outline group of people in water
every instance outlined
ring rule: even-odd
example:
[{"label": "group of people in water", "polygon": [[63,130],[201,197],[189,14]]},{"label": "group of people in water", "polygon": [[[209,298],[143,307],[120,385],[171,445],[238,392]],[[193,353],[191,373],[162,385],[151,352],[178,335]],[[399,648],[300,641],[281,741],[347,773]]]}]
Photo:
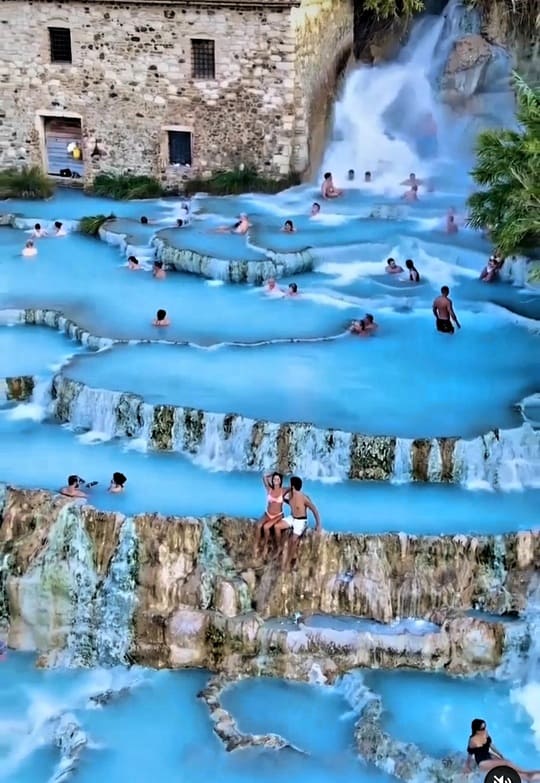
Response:
[{"label": "group of people in water", "polygon": [[[70,498],[87,499],[88,493],[84,490],[88,490],[98,485],[97,481],[86,482],[86,480],[75,474],[68,476],[66,485],[60,490],[60,494]],[[107,491],[113,494],[119,494],[124,492],[127,478],[122,472],[114,472]]]},{"label": "group of people in water", "polygon": [[[258,522],[255,533],[254,556],[267,560],[272,538],[275,545],[276,555],[281,558],[281,565],[286,570],[293,567],[296,562],[299,544],[308,527],[308,513],[314,516],[316,532],[320,532],[322,528],[319,511],[309,496],[303,492],[303,480],[297,476],[292,476],[288,487],[284,486],[282,473],[275,472],[263,475],[262,480],[266,495],[266,510]],[[284,515],[284,503],[290,507],[290,515]]]},{"label": "group of people in water", "polygon": [[38,250],[34,240],[49,237],[63,237],[68,236],[61,221],[55,221],[52,233],[50,233],[43,229],[40,223],[36,223],[31,233],[31,239],[27,240],[23,249],[22,252],[23,257],[34,257],[38,254]]}]

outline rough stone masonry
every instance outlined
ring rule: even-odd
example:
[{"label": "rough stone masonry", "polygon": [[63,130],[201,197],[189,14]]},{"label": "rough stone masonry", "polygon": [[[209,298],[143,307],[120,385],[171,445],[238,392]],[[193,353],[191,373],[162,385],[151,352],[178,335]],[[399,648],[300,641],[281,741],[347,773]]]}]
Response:
[{"label": "rough stone masonry", "polygon": [[[48,169],[45,126],[54,118],[80,122],[85,180],[90,181],[99,171],[152,174],[171,186],[190,175],[204,175],[244,163],[273,176],[305,171],[320,151],[320,131],[339,72],[353,43],[352,0],[117,0],[55,1],[39,0],[0,0],[0,168],[29,164]],[[214,41],[215,78],[194,78],[193,40]],[[169,131],[191,133],[191,166],[171,165]],[[70,51],[53,60],[50,28],[69,31]],[[97,142],[100,155],[91,157]]]}]

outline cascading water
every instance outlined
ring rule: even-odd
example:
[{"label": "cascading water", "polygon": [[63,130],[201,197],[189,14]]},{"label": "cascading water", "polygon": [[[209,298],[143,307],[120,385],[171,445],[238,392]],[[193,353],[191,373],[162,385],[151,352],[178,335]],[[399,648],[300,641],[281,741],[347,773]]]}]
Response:
[{"label": "cascading water", "polygon": [[455,168],[456,159],[463,164],[456,169],[467,172],[479,118],[484,125],[500,124],[501,118],[511,123],[513,103],[508,86],[509,65],[507,57],[493,46],[491,50],[491,61],[482,77],[488,89],[489,100],[477,100],[476,105],[457,111],[442,102],[440,92],[441,79],[449,56],[456,41],[465,35],[478,33],[480,25],[476,12],[462,3],[452,0],[440,16],[425,15],[414,25],[407,44],[395,61],[373,67],[358,66],[348,78],[341,98],[335,108],[333,136],[325,155],[322,170],[334,172],[338,180],[351,168],[357,172],[372,171],[373,180],[369,187],[376,191],[396,190],[397,184],[411,172],[420,172],[425,176],[435,172],[435,162],[448,161]]}]

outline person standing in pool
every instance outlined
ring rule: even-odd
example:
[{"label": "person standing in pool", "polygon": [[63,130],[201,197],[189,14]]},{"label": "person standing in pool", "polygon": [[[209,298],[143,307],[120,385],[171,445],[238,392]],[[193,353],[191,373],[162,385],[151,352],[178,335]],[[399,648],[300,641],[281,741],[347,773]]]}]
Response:
[{"label": "person standing in pool", "polygon": [[170,326],[170,320],[167,316],[167,312],[163,309],[159,309],[156,314],[156,316],[152,323],[153,326],[158,327],[166,327]]},{"label": "person standing in pool", "polygon": [[394,258],[388,258],[386,263],[385,272],[392,275],[401,273],[404,271],[402,267],[397,264]]},{"label": "person standing in pool", "polygon": [[133,255],[128,257],[128,269],[131,271],[142,271],[142,268],[140,264],[138,259],[134,256]]},{"label": "person standing in pool", "polygon": [[319,203],[315,201],[312,205],[310,212],[311,217],[316,217],[320,212],[321,208]]},{"label": "person standing in pool", "polygon": [[125,486],[127,479],[125,475],[120,472],[114,472],[108,490],[109,493],[118,494],[124,492]]},{"label": "person standing in pool", "polygon": [[166,279],[166,273],[162,261],[156,260],[153,264],[152,274],[155,279]]},{"label": "person standing in pool", "polygon": [[[315,529],[318,534],[322,529],[320,516],[317,508],[310,498],[302,492],[303,483],[301,478],[293,476],[290,483],[292,487],[284,492],[284,501],[290,506],[291,514],[275,524],[274,528],[278,550],[282,552],[282,565],[285,570],[291,568],[295,562],[300,541],[308,526],[308,510],[313,514],[315,521]],[[290,535],[284,546],[281,545],[282,532],[286,530],[290,530]]]},{"label": "person standing in pool", "polygon": [[462,329],[454,310],[452,301],[449,297],[450,289],[446,286],[441,287],[441,295],[434,300],[432,310],[436,320],[436,326],[438,332],[452,334],[455,332],[452,322],[454,322],[458,329]]},{"label": "person standing in pool", "polygon": [[282,520],[283,516],[284,488],[283,490],[283,475],[276,471],[271,474],[264,474],[262,478],[263,485],[266,491],[267,505],[265,512],[257,524],[255,535],[254,548],[254,556],[257,556],[261,547],[261,540],[263,544],[263,558],[266,558],[268,552],[270,532],[275,525]]},{"label": "person standing in pool", "polygon": [[497,767],[508,767],[514,770],[527,781],[536,781],[540,780],[540,770],[534,770],[530,771],[524,770],[505,758],[494,745],[487,731],[487,727],[486,722],[482,719],[474,719],[471,724],[471,734],[468,741],[467,752],[468,756],[465,768],[466,773],[471,772],[471,761],[473,757],[477,766],[482,772],[486,773]]},{"label": "person standing in pool", "polygon": [[33,257],[37,255],[38,251],[34,244],[33,240],[28,240],[25,245],[22,251],[22,257]]}]

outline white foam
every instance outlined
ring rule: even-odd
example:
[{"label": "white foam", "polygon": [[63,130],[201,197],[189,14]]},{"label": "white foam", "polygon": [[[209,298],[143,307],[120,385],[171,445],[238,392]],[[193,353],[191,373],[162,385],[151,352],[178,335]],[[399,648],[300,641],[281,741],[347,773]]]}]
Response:
[{"label": "white foam", "polygon": [[206,285],[210,286],[211,287],[219,287],[224,285],[226,281],[220,280],[206,280]]},{"label": "white foam", "polygon": [[110,441],[112,439],[112,435],[110,433],[102,432],[94,430],[91,430],[77,435],[77,439],[81,444],[86,445],[95,445],[106,442]]},{"label": "white foam", "polygon": [[532,720],[532,729],[534,736],[534,742],[536,747],[540,752],[540,682],[534,681],[526,684],[522,687],[518,688],[512,690],[510,695],[512,703],[520,705],[526,712]]},{"label": "white foam", "polygon": [[47,414],[47,410],[46,406],[31,402],[21,403],[7,411],[7,418],[12,421],[21,421],[28,420],[36,422],[40,422],[43,421]]}]

